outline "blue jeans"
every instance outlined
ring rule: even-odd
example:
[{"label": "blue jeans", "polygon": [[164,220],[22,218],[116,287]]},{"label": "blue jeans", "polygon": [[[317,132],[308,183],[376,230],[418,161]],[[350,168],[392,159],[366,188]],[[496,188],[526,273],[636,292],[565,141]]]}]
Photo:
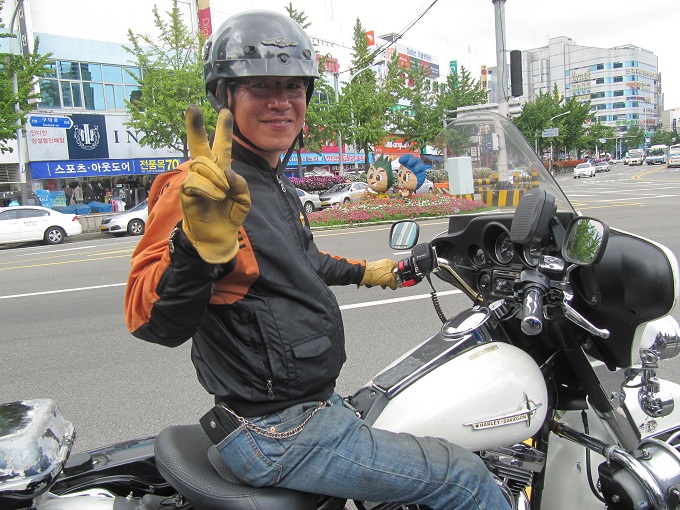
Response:
[{"label": "blue jeans", "polygon": [[252,486],[276,486],[353,500],[426,505],[435,510],[464,509],[500,510],[509,508],[493,478],[480,459],[470,452],[441,439],[400,434],[375,429],[367,425],[345,406],[340,395],[333,395],[330,406],[320,409],[309,419],[319,402],[296,405],[272,415],[250,419],[252,423],[274,435],[281,436],[307,421],[300,432],[289,437],[271,438],[242,426],[217,445],[223,459],[238,478]]}]

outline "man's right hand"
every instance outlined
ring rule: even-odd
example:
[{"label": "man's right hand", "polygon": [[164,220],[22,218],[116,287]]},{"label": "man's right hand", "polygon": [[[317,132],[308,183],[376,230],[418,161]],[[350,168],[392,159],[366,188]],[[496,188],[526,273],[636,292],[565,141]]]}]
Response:
[{"label": "man's right hand", "polygon": [[250,209],[251,201],[246,180],[231,169],[231,155],[233,132],[233,117],[229,109],[222,109],[219,113],[213,146],[210,148],[202,114],[197,106],[189,105],[186,114],[187,140],[191,158],[187,176],[180,188],[180,201],[183,217],[183,231],[203,260],[209,263],[218,264],[229,262],[236,256],[238,249],[238,231]]}]

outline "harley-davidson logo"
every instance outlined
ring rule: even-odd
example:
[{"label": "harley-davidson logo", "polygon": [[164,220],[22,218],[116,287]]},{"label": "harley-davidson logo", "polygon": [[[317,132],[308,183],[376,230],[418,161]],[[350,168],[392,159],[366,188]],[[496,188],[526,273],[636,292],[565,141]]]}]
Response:
[{"label": "harley-davidson logo", "polygon": [[531,419],[535,414],[538,408],[540,408],[542,404],[537,404],[530,400],[528,398],[526,394],[524,394],[524,401],[521,403],[518,411],[507,414],[478,421],[465,423],[466,426],[471,426],[473,430],[480,430],[502,426],[509,425],[523,421],[527,422],[527,427],[529,427],[531,423]]},{"label": "harley-davidson logo", "polygon": [[270,39],[262,41],[262,44],[268,46],[276,46],[280,48],[290,47],[294,47],[298,45],[297,43],[289,39],[282,37],[276,37],[278,38]]}]

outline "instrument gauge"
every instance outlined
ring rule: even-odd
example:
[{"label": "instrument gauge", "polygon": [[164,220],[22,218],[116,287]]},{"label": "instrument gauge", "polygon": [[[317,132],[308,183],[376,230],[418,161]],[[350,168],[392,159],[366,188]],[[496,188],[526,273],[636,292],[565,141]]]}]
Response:
[{"label": "instrument gauge", "polygon": [[535,267],[540,263],[540,257],[542,254],[540,246],[535,244],[531,244],[523,246],[523,257],[526,264],[530,266]]},{"label": "instrument gauge", "polygon": [[485,254],[482,248],[478,247],[474,250],[472,258],[473,262],[473,263],[479,266],[481,266],[485,264],[486,260]]},{"label": "instrument gauge", "polygon": [[496,240],[494,248],[496,258],[499,263],[504,265],[509,264],[512,260],[515,254],[514,245],[509,236],[508,232],[502,232]]}]

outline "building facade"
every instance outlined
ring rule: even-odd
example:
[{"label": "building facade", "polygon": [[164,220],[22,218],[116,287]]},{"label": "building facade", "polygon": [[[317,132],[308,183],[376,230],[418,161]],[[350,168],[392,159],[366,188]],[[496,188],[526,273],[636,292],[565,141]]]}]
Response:
[{"label": "building facade", "polygon": [[[12,26],[14,33],[31,42],[38,37],[40,54],[52,54],[46,76],[38,81],[40,99],[27,117],[22,140],[0,159],[0,192],[16,192],[20,190],[60,192],[64,185],[89,184],[96,192],[94,199],[104,200],[108,197],[121,197],[129,206],[142,200],[152,177],[180,164],[183,154],[170,148],[156,149],[139,144],[143,134],[127,127],[129,116],[126,104],[141,92],[138,80],[141,70],[132,63],[133,55],[124,49],[128,45],[127,30],[144,34],[153,31],[152,2],[148,0],[122,0],[118,6],[97,7],[79,0],[69,0],[69,10],[50,0],[7,0],[1,18],[8,22],[17,8],[24,22]],[[92,25],[92,20],[106,16],[108,11],[112,20],[119,16],[128,8],[136,14],[127,21],[107,25],[107,31]],[[197,20],[194,3],[188,3],[183,12],[189,25]]]},{"label": "building facade", "polygon": [[523,102],[540,93],[551,93],[556,85],[560,94],[567,99],[574,97],[581,102],[591,101],[591,122],[597,121],[615,128],[619,131],[626,131],[629,125],[638,125],[650,134],[660,128],[663,105],[663,95],[657,57],[651,51],[632,45],[626,45],[610,48],[582,47],[567,37],[550,38],[547,46],[522,51],[522,69],[524,89]]}]

